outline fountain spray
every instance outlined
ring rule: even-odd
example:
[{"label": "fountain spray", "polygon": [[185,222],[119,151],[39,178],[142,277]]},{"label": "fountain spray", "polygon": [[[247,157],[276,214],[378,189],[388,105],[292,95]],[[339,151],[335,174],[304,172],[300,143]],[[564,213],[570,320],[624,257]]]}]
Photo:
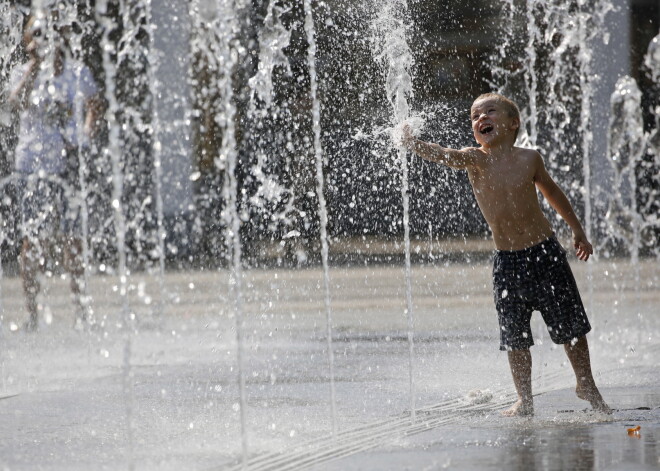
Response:
[{"label": "fountain spray", "polygon": [[[592,111],[592,104],[597,77],[593,72],[593,49],[591,44],[604,29],[605,17],[613,8],[610,2],[606,1],[593,4],[588,0],[581,0],[577,3],[580,9],[578,16],[578,37],[579,47],[578,60],[579,80],[581,92],[580,120],[582,163],[584,213],[584,222],[585,232],[588,240],[592,240],[593,230],[591,172],[591,161],[590,156],[593,150]],[[587,269],[588,304],[590,313],[595,313],[594,305],[593,264],[589,263]],[[607,42],[606,34],[602,41]]]},{"label": "fountain spray", "polygon": [[[0,30],[4,39],[0,43],[0,86],[5,86],[7,75],[12,66],[11,60],[14,50],[21,40],[21,28],[22,22],[12,6],[7,2],[3,2],[0,6]],[[0,223],[0,339],[2,341],[4,316],[4,308],[2,286],[2,282],[4,278],[4,273],[2,265],[2,245],[6,240],[5,226],[7,222],[4,218]],[[0,124],[5,125],[9,124],[9,112],[5,112],[4,105],[0,109]],[[2,385],[4,390],[4,354],[0,362],[0,376],[2,379]],[[0,189],[4,190],[6,184],[10,182],[12,178],[5,178],[0,184]]]},{"label": "fountain spray", "polygon": [[611,98],[610,128],[608,135],[608,154],[614,172],[612,188],[615,194],[610,199],[606,217],[610,230],[615,237],[624,242],[630,251],[631,261],[634,268],[634,283],[636,296],[637,314],[641,321],[642,315],[640,308],[640,272],[639,253],[642,230],[654,224],[654,220],[646,221],[639,210],[637,184],[639,166],[645,152],[646,142],[641,111],[641,93],[633,77],[625,76],[618,80]]},{"label": "fountain spray", "polygon": [[242,269],[241,260],[242,249],[240,237],[239,192],[236,172],[238,157],[236,149],[236,108],[234,104],[234,94],[232,74],[238,63],[238,52],[233,43],[235,33],[238,29],[236,7],[233,2],[217,1],[217,31],[220,72],[218,87],[222,98],[224,129],[220,151],[215,160],[217,166],[225,170],[224,175],[223,197],[226,205],[223,215],[227,226],[226,239],[230,260],[230,291],[233,297],[236,340],[237,376],[239,390],[242,456],[243,468],[247,465],[248,453],[246,384],[244,370],[244,350],[243,339],[244,321],[243,316]]},{"label": "fountain spray", "polygon": [[132,321],[128,298],[128,272],[126,264],[126,220],[122,204],[123,186],[122,164],[121,160],[122,146],[120,134],[121,126],[119,119],[119,105],[116,93],[117,68],[110,53],[118,52],[110,37],[111,32],[118,26],[108,14],[108,0],[103,0],[96,5],[96,14],[97,20],[103,27],[103,34],[101,38],[103,66],[105,73],[105,97],[108,104],[107,118],[109,131],[107,152],[111,160],[113,173],[112,178],[113,183],[112,204],[114,211],[114,220],[118,261],[119,292],[121,299],[121,323],[125,336],[122,376],[126,418],[126,438],[128,454],[127,459],[129,469],[134,469],[135,465],[134,461],[133,412],[134,393],[131,378],[131,359]]},{"label": "fountain spray", "polygon": [[164,312],[166,295],[165,286],[165,237],[162,190],[162,178],[161,143],[159,138],[160,124],[158,109],[158,80],[155,73],[158,65],[154,44],[154,32],[155,26],[152,20],[152,5],[151,0],[145,0],[145,18],[149,34],[149,48],[147,73],[151,99],[151,135],[154,175],[157,221],[157,246],[159,267],[158,274],[160,293],[160,298],[155,308],[155,312],[162,316]]},{"label": "fountain spray", "polygon": [[[386,4],[381,6],[378,15],[373,24],[376,36],[377,58],[383,65],[386,77],[385,84],[387,98],[392,107],[392,122],[396,128],[410,118],[410,109],[408,101],[413,96],[412,78],[410,73],[413,63],[413,56],[406,39],[409,26],[406,21],[406,16],[408,9],[406,0],[389,0]],[[398,158],[401,169],[402,186],[404,242],[405,262],[404,272],[406,299],[406,314],[408,326],[409,362],[409,380],[411,420],[415,421],[415,408],[414,359],[414,321],[412,295],[410,241],[409,212],[409,188],[407,152],[401,145],[398,149]]]},{"label": "fountain spray", "polygon": [[[67,61],[71,61],[74,65],[74,71],[76,84],[73,113],[75,122],[78,165],[77,179],[78,187],[77,196],[68,195],[70,201],[75,200],[75,204],[80,206],[81,224],[82,261],[83,273],[82,286],[79,286],[80,304],[84,310],[83,314],[88,322],[92,322],[91,298],[88,291],[92,256],[89,243],[89,209],[87,203],[88,192],[87,179],[88,170],[87,163],[87,153],[83,146],[85,140],[84,131],[84,112],[83,94],[81,86],[83,63],[83,56],[82,35],[70,34],[67,39],[70,48],[65,51]],[[73,23],[77,21],[82,23],[82,19],[77,17],[77,12],[74,6],[70,5],[60,8],[57,22],[59,27],[72,28]],[[76,192],[76,188],[70,188],[71,193]]]},{"label": "fountain spray", "polygon": [[334,360],[332,340],[332,315],[330,293],[329,261],[328,260],[329,250],[327,230],[328,214],[324,192],[324,175],[323,171],[324,159],[320,136],[321,129],[320,122],[320,102],[317,95],[318,85],[316,67],[316,48],[315,31],[311,0],[304,0],[305,18],[304,24],[308,42],[308,50],[307,59],[310,76],[310,91],[312,102],[312,121],[314,136],[314,148],[317,186],[316,191],[319,204],[320,233],[323,270],[324,304],[326,313],[328,362],[329,367],[332,422],[332,433],[336,436],[337,428],[337,420],[334,372]]}]

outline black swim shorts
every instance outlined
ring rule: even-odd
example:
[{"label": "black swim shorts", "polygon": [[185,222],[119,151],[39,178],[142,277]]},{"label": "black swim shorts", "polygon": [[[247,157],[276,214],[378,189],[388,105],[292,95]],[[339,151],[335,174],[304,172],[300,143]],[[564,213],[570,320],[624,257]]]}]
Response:
[{"label": "black swim shorts", "polygon": [[566,344],[588,333],[591,329],[577,286],[566,256],[566,252],[554,236],[525,250],[513,251],[496,251],[493,269],[494,298],[498,314],[500,330],[500,350],[515,350],[526,349],[534,344],[530,324],[532,311],[540,311],[548,329],[552,341],[558,344]]}]

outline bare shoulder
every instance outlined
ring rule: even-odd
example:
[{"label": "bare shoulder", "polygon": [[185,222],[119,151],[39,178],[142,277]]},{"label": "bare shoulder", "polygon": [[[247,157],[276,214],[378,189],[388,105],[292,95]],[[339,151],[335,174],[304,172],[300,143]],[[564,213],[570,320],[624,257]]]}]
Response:
[{"label": "bare shoulder", "polygon": [[476,147],[464,147],[458,151],[465,155],[467,162],[470,166],[478,166],[483,159],[486,155],[484,151],[480,148]]},{"label": "bare shoulder", "polygon": [[533,149],[521,148],[516,148],[519,152],[520,159],[527,164],[533,173],[533,179],[536,184],[542,187],[548,187],[554,184],[554,183],[545,166],[543,158],[539,152]]},{"label": "bare shoulder", "polygon": [[543,159],[541,155],[537,150],[528,148],[518,147],[514,147],[514,151],[519,158],[523,160],[527,161],[531,163],[543,163]]},{"label": "bare shoulder", "polygon": [[514,152],[516,157],[520,163],[528,167],[533,169],[535,173],[542,171],[545,167],[543,159],[541,155],[538,151],[534,149],[518,147],[514,147]]}]

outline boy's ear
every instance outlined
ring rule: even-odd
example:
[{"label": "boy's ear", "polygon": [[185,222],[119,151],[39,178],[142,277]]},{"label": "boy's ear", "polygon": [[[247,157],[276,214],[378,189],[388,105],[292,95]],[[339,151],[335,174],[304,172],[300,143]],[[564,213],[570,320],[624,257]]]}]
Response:
[{"label": "boy's ear", "polygon": [[512,121],[512,129],[519,129],[520,127],[520,119],[518,118],[513,118]]}]

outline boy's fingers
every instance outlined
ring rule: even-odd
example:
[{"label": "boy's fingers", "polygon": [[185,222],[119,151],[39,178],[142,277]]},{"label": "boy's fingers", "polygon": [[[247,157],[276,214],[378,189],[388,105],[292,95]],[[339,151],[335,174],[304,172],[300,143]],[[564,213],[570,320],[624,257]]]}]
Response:
[{"label": "boy's fingers", "polygon": [[593,254],[593,249],[591,245],[587,242],[576,242],[574,245],[575,249],[583,251],[589,254]]},{"label": "boy's fingers", "polygon": [[580,245],[580,246],[577,251],[577,255],[580,260],[585,261],[589,260],[589,256],[593,253],[590,246],[588,245]]},{"label": "boy's fingers", "polygon": [[588,244],[583,243],[579,243],[577,244],[576,245],[576,254],[579,259],[585,261],[587,261],[589,257],[593,252],[592,247]]}]

